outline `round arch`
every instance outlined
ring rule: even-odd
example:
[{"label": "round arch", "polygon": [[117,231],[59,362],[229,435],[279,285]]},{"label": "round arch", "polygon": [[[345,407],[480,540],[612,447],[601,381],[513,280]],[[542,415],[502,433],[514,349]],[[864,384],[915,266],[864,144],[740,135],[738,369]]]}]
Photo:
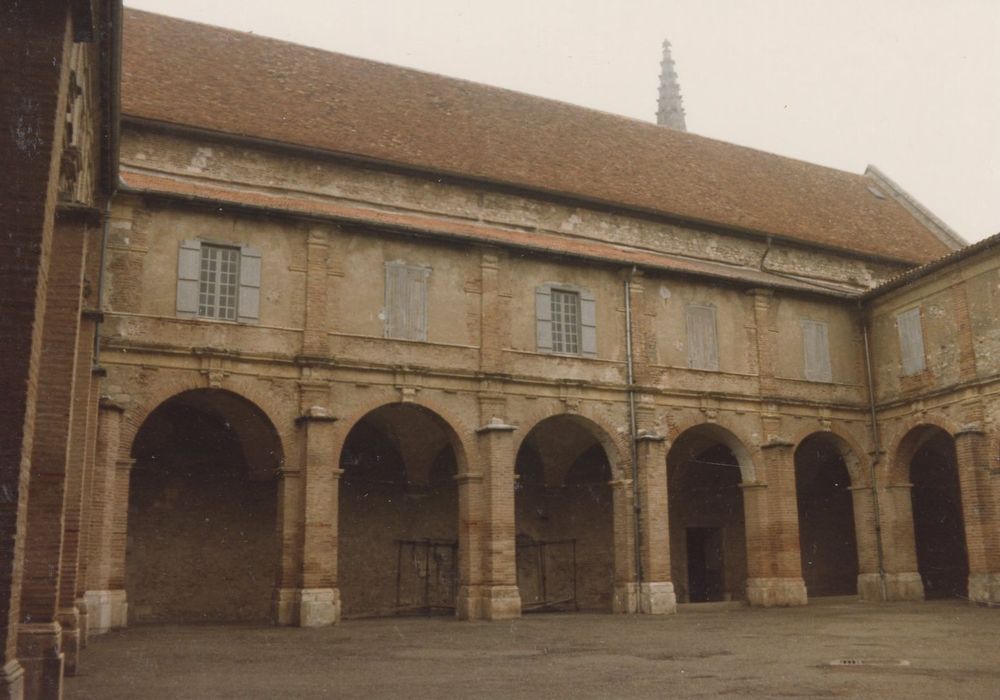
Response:
[{"label": "round arch", "polygon": [[953,433],[937,421],[922,421],[905,432],[896,445],[892,467],[894,478],[910,484],[910,512],[902,514],[911,518],[916,563],[926,598],[965,598],[968,592],[969,565],[958,463]]},{"label": "round arch", "polygon": [[700,422],[671,431],[674,436],[666,456],[670,545],[672,577],[679,602],[703,602],[744,599],[746,595],[747,563],[747,524],[745,519],[743,485],[756,483],[756,472],[752,452],[733,430],[717,423]]},{"label": "round arch", "polygon": [[459,496],[455,475],[467,470],[465,444],[450,422],[424,403],[392,401],[361,407],[350,420],[338,425],[338,463],[342,470],[338,492],[338,580],[344,617],[369,617],[405,613],[452,612],[455,607],[458,584]]},{"label": "round arch", "polygon": [[672,430],[667,457],[669,462],[671,453],[678,449],[683,449],[687,441],[687,447],[694,449],[699,445],[721,444],[731,452],[740,471],[742,484],[751,484],[757,481],[757,471],[753,451],[746,445],[753,444],[741,436],[735,428],[718,422],[692,422]]},{"label": "round arch", "polygon": [[141,399],[128,406],[123,417],[121,441],[122,448],[131,451],[131,445],[146,419],[161,405],[177,396],[191,392],[221,392],[234,395],[251,405],[264,416],[274,431],[281,446],[282,455],[287,454],[288,446],[294,444],[290,431],[294,429],[295,410],[296,402],[289,400],[294,397],[266,390],[255,380],[242,377],[227,377],[220,387],[209,387],[204,376],[186,371],[165,373],[143,392]]},{"label": "round arch", "polygon": [[460,474],[468,469],[468,455],[474,454],[474,447],[468,443],[473,431],[466,423],[451,412],[433,401],[424,399],[409,401],[401,401],[393,397],[380,397],[356,406],[350,415],[341,418],[337,421],[335,431],[335,444],[343,446],[351,432],[368,417],[384,409],[394,407],[410,407],[429,417],[437,424],[448,438],[449,443],[453,448]]},{"label": "round arch", "polygon": [[616,513],[627,506],[621,490],[611,487],[628,463],[621,445],[603,421],[591,415],[564,412],[533,417],[522,425],[515,446],[515,514],[517,578],[523,608],[526,612],[554,610],[591,610],[610,611],[613,607],[616,576],[623,570],[627,547],[615,529]]},{"label": "round arch", "polygon": [[196,387],[174,394],[149,411],[136,431],[129,449],[136,462],[130,474],[126,578],[131,622],[267,621],[270,616],[270,600],[278,562],[277,513],[277,475],[285,456],[276,427],[258,405],[231,391]]},{"label": "round arch", "polygon": [[807,428],[794,437],[793,441],[796,453],[806,440],[815,439],[821,439],[831,445],[843,460],[850,480],[850,486],[855,487],[870,485],[869,460],[865,457],[866,452],[859,441],[850,434],[835,428],[827,428],[821,429]]},{"label": "round arch", "polygon": [[859,557],[858,539],[855,524],[854,490],[850,486],[860,484],[859,459],[847,440],[833,432],[820,430],[810,433],[797,442],[794,453],[795,487],[802,575],[809,597],[855,595],[858,591]]},{"label": "round arch", "polygon": [[890,444],[888,452],[890,458],[886,463],[884,475],[888,484],[905,484],[909,483],[910,462],[915,454],[925,442],[939,432],[945,434],[952,440],[958,429],[957,425],[941,416],[923,416],[899,426],[895,439]]},{"label": "round arch", "polygon": [[555,420],[565,420],[587,432],[603,449],[610,468],[612,479],[631,477],[623,471],[630,465],[631,457],[627,435],[623,435],[606,421],[603,417],[596,415],[589,411],[581,412],[565,412],[540,412],[532,415],[519,423],[515,438],[514,453],[518,454],[528,438],[538,428]]}]

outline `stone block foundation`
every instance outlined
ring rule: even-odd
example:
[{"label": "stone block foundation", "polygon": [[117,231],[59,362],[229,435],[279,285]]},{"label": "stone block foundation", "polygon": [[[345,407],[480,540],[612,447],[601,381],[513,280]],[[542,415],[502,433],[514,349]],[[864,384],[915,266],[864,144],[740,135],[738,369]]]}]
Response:
[{"label": "stone block foundation", "polygon": [[749,578],[747,582],[747,599],[750,605],[764,607],[782,607],[803,605],[807,604],[807,594],[804,581],[800,578]]}]

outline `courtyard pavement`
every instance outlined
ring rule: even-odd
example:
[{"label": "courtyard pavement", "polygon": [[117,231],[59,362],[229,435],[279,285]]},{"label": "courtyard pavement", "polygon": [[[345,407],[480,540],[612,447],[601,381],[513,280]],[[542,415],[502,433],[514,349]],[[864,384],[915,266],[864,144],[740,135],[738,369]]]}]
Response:
[{"label": "courtyard pavement", "polygon": [[728,606],[683,606],[677,615],[662,617],[585,614],[538,614],[507,622],[461,622],[446,618],[400,618],[346,621],[331,628],[309,629],[230,625],[140,626],[93,637],[83,656],[79,675],[66,680],[66,699],[255,698],[568,698],[819,697],[898,698],[1000,698],[1000,611],[952,601],[877,605],[830,601],[799,608],[767,610]]}]

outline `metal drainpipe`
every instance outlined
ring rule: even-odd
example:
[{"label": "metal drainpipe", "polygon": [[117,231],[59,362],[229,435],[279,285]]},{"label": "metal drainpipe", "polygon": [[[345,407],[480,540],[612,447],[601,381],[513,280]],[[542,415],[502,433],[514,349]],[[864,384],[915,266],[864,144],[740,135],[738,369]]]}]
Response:
[{"label": "metal drainpipe", "polygon": [[[881,523],[881,512],[878,488],[878,478],[877,469],[882,451],[880,432],[878,427],[869,337],[867,323],[862,314],[861,323],[862,327],[869,395],[869,401],[873,438],[875,450],[870,469],[870,475],[875,521],[875,527],[877,550],[877,562],[881,597],[884,602],[887,598],[887,593],[885,577],[883,537]],[[862,310],[860,302],[858,310]]]},{"label": "metal drainpipe", "polygon": [[635,547],[637,606],[641,608],[641,597],[640,590],[644,577],[641,550],[642,535],[641,510],[639,495],[637,440],[637,428],[635,402],[633,353],[632,342],[632,316],[630,292],[630,280],[626,279],[624,285],[626,328],[626,348],[629,418],[629,434],[631,454],[633,508],[635,535],[634,539]]}]

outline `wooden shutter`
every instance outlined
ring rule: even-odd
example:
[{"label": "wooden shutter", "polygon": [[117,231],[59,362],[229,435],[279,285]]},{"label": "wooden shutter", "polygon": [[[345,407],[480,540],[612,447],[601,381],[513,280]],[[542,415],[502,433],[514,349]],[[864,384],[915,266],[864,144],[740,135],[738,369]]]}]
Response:
[{"label": "wooden shutter", "polygon": [[910,375],[925,370],[925,361],[922,328],[920,313],[920,306],[901,313],[896,316],[896,321],[899,339],[902,370],[903,375]]},{"label": "wooden shutter", "polygon": [[261,275],[261,255],[259,251],[248,247],[242,247],[240,252],[238,321],[246,323],[257,323],[259,319],[259,306]]},{"label": "wooden shutter", "polygon": [[596,299],[588,290],[580,290],[580,330],[581,352],[584,356],[597,357],[596,314]]},{"label": "wooden shutter", "polygon": [[187,318],[196,318],[198,311],[200,270],[201,262],[201,242],[197,240],[186,240],[181,242],[178,257],[177,287],[176,298],[176,313],[178,317]]},{"label": "wooden shutter", "polygon": [[536,304],[536,345],[539,352],[553,352],[552,327],[551,290],[551,285],[544,285],[536,288],[535,298]]},{"label": "wooden shutter", "polygon": [[689,366],[696,369],[711,370],[719,370],[719,362],[715,308],[707,305],[689,304],[686,309],[686,316],[688,355]]},{"label": "wooden shutter", "polygon": [[804,375],[806,380],[813,381],[828,382],[832,381],[832,370],[829,351],[828,332],[827,323],[809,320],[802,320],[804,355]]},{"label": "wooden shutter", "polygon": [[405,337],[414,340],[427,341],[427,285],[429,270],[421,267],[411,266],[406,269],[407,298],[405,323],[406,331]]},{"label": "wooden shutter", "polygon": [[424,267],[407,265],[398,261],[385,264],[385,337],[392,338],[427,341],[427,286],[430,270]]}]

